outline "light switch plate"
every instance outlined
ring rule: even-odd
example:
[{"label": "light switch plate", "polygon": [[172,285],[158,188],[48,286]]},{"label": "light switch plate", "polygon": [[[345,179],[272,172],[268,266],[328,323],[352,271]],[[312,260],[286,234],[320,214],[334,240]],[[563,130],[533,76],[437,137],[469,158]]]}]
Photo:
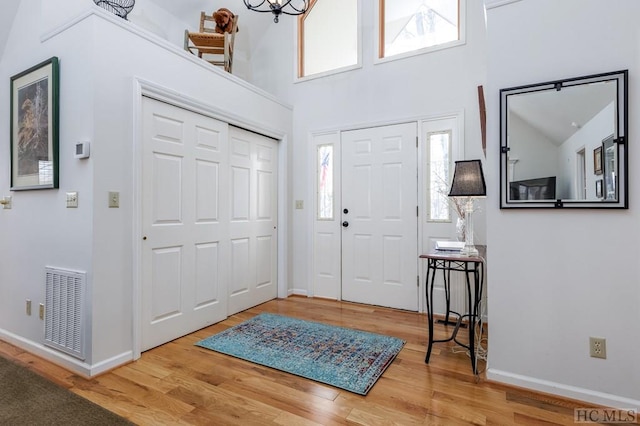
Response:
[{"label": "light switch plate", "polygon": [[69,208],[77,208],[78,206],[78,193],[76,192],[67,192],[66,195],[66,207]]},{"label": "light switch plate", "polygon": [[12,197],[10,196],[4,196],[0,202],[1,205],[2,203],[2,208],[5,209],[11,209],[12,207]]},{"label": "light switch plate", "polygon": [[109,192],[108,194],[109,198],[108,203],[109,208],[119,208],[119,192]]}]

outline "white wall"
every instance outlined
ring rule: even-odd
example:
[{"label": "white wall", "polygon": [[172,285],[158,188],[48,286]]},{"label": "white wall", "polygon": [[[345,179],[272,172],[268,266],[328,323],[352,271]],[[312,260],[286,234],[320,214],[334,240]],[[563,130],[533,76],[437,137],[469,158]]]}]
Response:
[{"label": "white wall", "polygon": [[[312,254],[310,246],[313,213],[308,208],[313,205],[314,191],[312,187],[314,164],[309,164],[311,141],[310,134],[327,130],[338,130],[427,117],[460,111],[465,111],[464,132],[467,158],[482,158],[477,86],[484,83],[485,34],[482,2],[471,0],[467,2],[467,43],[462,46],[374,65],[376,21],[375,9],[376,1],[361,1],[362,68],[317,79],[294,83],[296,56],[296,20],[290,17],[282,17],[279,23],[271,26],[262,43],[253,53],[253,83],[295,105],[294,112],[294,141],[292,164],[292,185],[293,199],[302,200],[307,208],[293,211],[293,264],[293,281],[296,292],[307,295]],[[485,241],[484,215],[481,211],[476,217],[477,245]]]},{"label": "white wall", "polygon": [[197,31],[199,23],[199,14],[195,13],[191,22],[184,22],[180,21],[150,0],[137,0],[134,8],[126,18],[131,22],[178,46],[183,46],[184,42],[184,30]]},{"label": "white wall", "polygon": [[[196,33],[199,29],[200,13],[203,9],[208,15],[220,7],[231,7],[222,0],[210,0],[205,6],[193,2],[177,7],[181,10],[179,14],[166,10],[161,6],[166,3],[153,0],[137,0],[134,8],[128,16],[128,20],[138,26],[166,40],[180,48],[184,48],[184,37],[185,29]],[[236,32],[234,43],[233,74],[249,82],[251,76],[250,53],[250,30],[245,16],[238,15],[238,28],[243,29]],[[241,8],[234,9],[238,12],[245,13]],[[175,5],[172,10],[176,9]]]},{"label": "white wall", "polygon": [[[0,335],[27,342],[42,342],[43,322],[38,318],[37,305],[44,302],[44,267],[49,266],[86,271],[90,281],[92,276],[92,215],[92,182],[93,164],[89,161],[81,161],[73,159],[73,145],[74,141],[92,139],[93,114],[87,107],[93,103],[92,91],[91,64],[83,59],[81,52],[89,51],[90,40],[81,38],[71,41],[67,47],[72,53],[63,57],[53,45],[41,45],[37,28],[40,15],[40,0],[22,0],[0,64],[0,78],[7,83],[11,76],[53,56],[60,57],[60,86],[64,95],[60,97],[60,182],[60,190],[49,190],[10,192],[9,119],[9,84],[0,86],[0,128],[7,130],[0,150],[0,196],[11,195],[13,199],[13,209],[0,211],[0,301]],[[66,191],[78,191],[80,208],[76,209],[65,209]],[[25,310],[25,299],[33,300],[33,314],[27,317]],[[87,314],[87,325],[91,326],[90,312]],[[92,353],[89,347],[87,357],[91,360]]]},{"label": "white wall", "polygon": [[8,2],[3,3],[3,8],[2,13],[0,16],[0,57],[2,57],[5,47],[11,28],[14,17],[17,12],[18,8],[20,2],[17,0],[13,0]]},{"label": "white wall", "polygon": [[[501,6],[488,9],[488,145],[487,173],[488,185],[487,219],[490,321],[488,378],[598,403],[623,407],[640,407],[640,346],[637,337],[640,333],[640,248],[637,243],[640,236],[639,187],[634,171],[640,163],[638,112],[634,107],[640,99],[640,32],[636,21],[640,13],[640,3],[634,0],[607,1],[603,0],[523,0],[515,2],[486,1]],[[629,132],[630,208],[626,210],[499,210],[499,114],[499,90],[502,88],[629,68],[630,123]],[[589,358],[589,335],[607,338],[607,360]]]},{"label": "white wall", "polygon": [[605,177],[601,174],[597,176],[594,172],[594,148],[601,147],[604,139],[614,134],[615,116],[615,107],[612,102],[600,112],[596,116],[583,126],[561,145],[559,159],[564,165],[565,175],[562,181],[566,187],[565,192],[560,191],[560,194],[567,194],[558,198],[577,198],[574,184],[575,180],[577,166],[576,161],[576,153],[581,149],[585,149],[586,181],[586,198],[592,200],[597,199],[596,194],[596,181]]},{"label": "white wall", "polygon": [[[189,20],[182,19],[162,8],[153,0],[137,0],[134,7],[127,17],[128,21],[150,33],[182,49],[184,45],[184,33],[186,29],[190,31],[198,31],[201,11],[195,3],[183,7],[189,11]],[[42,34],[57,28],[61,25],[67,23],[71,18],[79,16],[91,9],[100,9],[90,0],[65,0],[64,7],[60,7],[60,3],[53,1],[43,2],[41,15],[42,23]],[[242,26],[246,30],[237,32],[234,44],[235,48],[233,74],[247,81],[251,78],[251,67],[249,63],[249,32],[246,27]],[[207,14],[218,8],[213,5],[208,5],[206,9]],[[3,30],[0,30],[0,48],[2,45],[2,36]]]},{"label": "white wall", "polygon": [[558,147],[548,138],[517,115],[512,113],[508,117],[509,123],[508,127],[509,131],[508,138],[510,148],[509,157],[511,160],[518,159],[513,168],[514,170],[513,176],[509,176],[510,181],[515,181],[553,176],[558,176],[559,172],[558,163]]},{"label": "white wall", "polygon": [[[13,195],[13,210],[0,210],[0,337],[6,339],[84,374],[94,374],[131,359],[134,349],[133,340],[136,306],[134,302],[136,281],[135,246],[141,235],[136,235],[137,196],[135,183],[137,176],[136,150],[139,146],[139,82],[164,90],[201,110],[220,114],[226,121],[282,138],[286,158],[292,123],[292,114],[289,106],[185,52],[182,48],[165,43],[157,37],[138,30],[136,26],[90,5],[84,12],[75,10],[71,17],[80,17],[73,22],[58,20],[58,26],[48,27],[44,42],[33,28],[39,28],[38,12],[50,2],[38,0],[22,0],[0,67],[0,79],[9,81],[9,77],[53,55],[60,57],[60,190],[9,192],[9,144],[0,147],[0,183],[0,196]],[[24,300],[31,299],[36,305],[44,300],[44,266],[53,266],[87,271],[89,309],[87,313],[89,348],[86,362],[80,363],[41,345],[43,324],[36,315],[26,316]],[[8,85],[0,85],[0,127],[8,130],[9,96]],[[91,159],[79,160],[73,158],[73,146],[79,140],[91,140]],[[79,209],[65,209],[66,191],[79,191]],[[120,209],[109,209],[107,196],[109,191],[120,191]],[[287,211],[280,211],[279,228],[288,229]],[[289,261],[285,246],[279,261],[285,268]],[[284,190],[278,195],[287,204],[290,195]],[[285,273],[280,278],[286,285],[290,276]],[[285,163],[280,169],[286,174],[287,167]]]},{"label": "white wall", "polygon": [[[199,24],[199,12],[193,12],[193,22],[187,23],[181,21],[156,5],[152,0],[137,0],[135,5],[127,17],[129,21],[177,46],[183,47],[184,35],[184,30],[188,28],[192,30],[197,29]],[[97,8],[92,0],[65,0],[64,7],[60,7],[59,2],[49,1],[42,2],[41,20],[43,33],[53,30],[66,23],[72,18],[81,15],[89,10]]]}]

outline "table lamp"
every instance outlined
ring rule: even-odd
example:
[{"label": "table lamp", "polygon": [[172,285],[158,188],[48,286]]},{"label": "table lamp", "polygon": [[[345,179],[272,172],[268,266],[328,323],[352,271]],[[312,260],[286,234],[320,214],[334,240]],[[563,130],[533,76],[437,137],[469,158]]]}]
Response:
[{"label": "table lamp", "polygon": [[455,162],[454,176],[448,197],[455,197],[466,198],[464,206],[466,233],[465,231],[465,245],[460,254],[471,256],[476,256],[479,254],[474,245],[473,215],[474,203],[475,198],[486,197],[486,186],[482,168],[481,160],[466,160]]}]

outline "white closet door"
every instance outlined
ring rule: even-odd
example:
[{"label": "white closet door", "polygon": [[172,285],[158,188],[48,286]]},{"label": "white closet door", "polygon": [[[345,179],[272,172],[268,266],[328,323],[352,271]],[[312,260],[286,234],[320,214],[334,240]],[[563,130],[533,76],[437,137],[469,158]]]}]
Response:
[{"label": "white closet door", "polygon": [[228,208],[230,216],[230,272],[228,310],[229,316],[277,297],[277,157],[277,141],[236,127],[230,127],[229,136],[230,162],[230,195]]},{"label": "white closet door", "polygon": [[142,256],[142,350],[146,350],[224,319],[227,315],[227,301],[228,225],[229,217],[225,202],[228,198],[228,125],[217,120],[145,97],[143,103],[142,214],[143,247]]}]

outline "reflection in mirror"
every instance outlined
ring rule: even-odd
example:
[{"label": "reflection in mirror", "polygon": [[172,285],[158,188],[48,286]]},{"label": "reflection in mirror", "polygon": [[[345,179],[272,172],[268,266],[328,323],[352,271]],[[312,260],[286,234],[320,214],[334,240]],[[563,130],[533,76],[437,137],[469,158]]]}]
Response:
[{"label": "reflection in mirror", "polygon": [[626,136],[627,120],[626,71],[616,72],[511,88],[501,90],[501,208],[551,207],[627,208]]},{"label": "reflection in mirror", "polygon": [[602,145],[603,147],[603,187],[604,193],[599,197],[608,200],[614,200],[617,198],[616,185],[616,170],[615,166],[617,162],[617,158],[613,136],[613,134],[603,141]]}]

